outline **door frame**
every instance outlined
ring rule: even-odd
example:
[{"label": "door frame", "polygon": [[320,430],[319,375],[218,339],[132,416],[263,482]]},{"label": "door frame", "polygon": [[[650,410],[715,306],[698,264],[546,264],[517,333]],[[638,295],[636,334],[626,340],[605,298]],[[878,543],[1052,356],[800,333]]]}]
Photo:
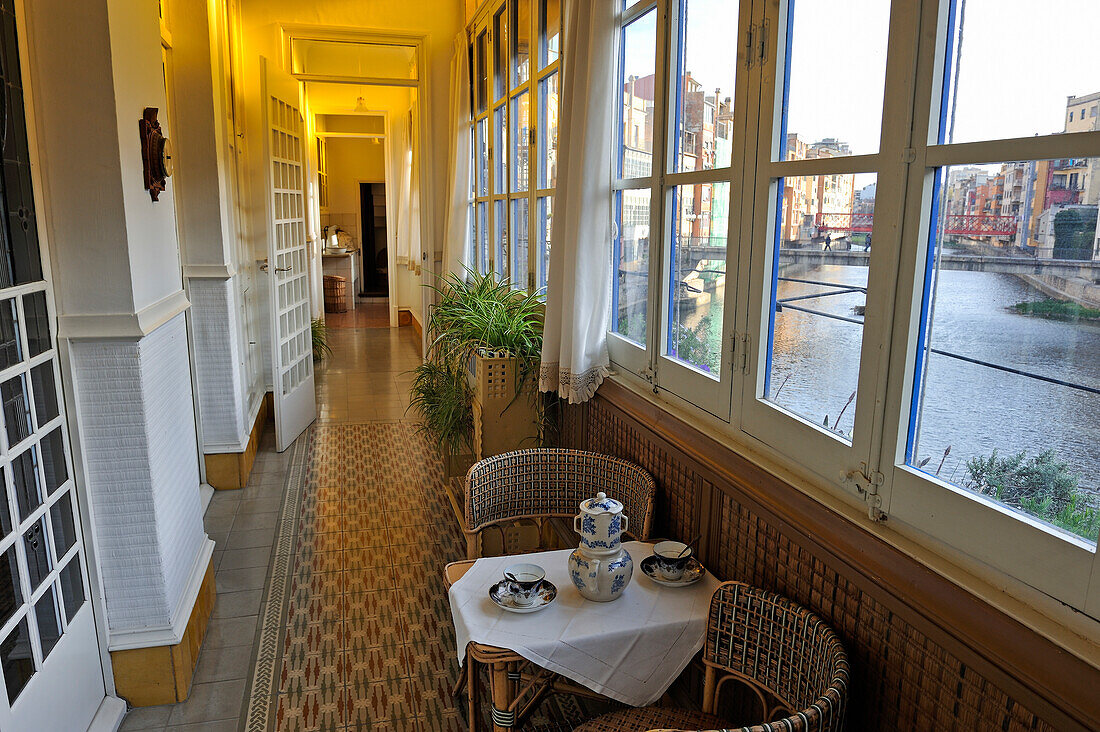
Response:
[{"label": "door frame", "polygon": [[51,242],[52,220],[50,212],[53,208],[48,177],[41,162],[46,156],[40,144],[36,95],[38,70],[29,52],[27,41],[33,22],[26,11],[29,0],[16,0],[14,6],[18,35],[18,43],[28,140],[32,188],[36,204],[36,219],[47,303],[52,319],[53,334],[61,377],[61,390],[65,411],[69,448],[85,566],[88,584],[88,599],[95,625],[105,697],[95,720],[110,723],[110,719],[99,720],[113,700],[120,705],[113,729],[126,713],[126,704],[117,697],[109,649],[109,636],[106,604],[100,573],[97,532],[91,509],[91,498],[83,453],[78,414],[78,402],[74,387],[74,372],[69,340],[58,337],[54,271],[58,271]]},{"label": "door frame", "polygon": [[[301,83],[310,82],[339,83],[361,86],[366,85],[404,86],[417,89],[413,107],[417,116],[412,143],[417,146],[419,163],[421,262],[421,283],[433,282],[436,262],[442,260],[442,253],[435,251],[435,218],[433,214],[434,197],[426,194],[425,182],[433,180],[428,162],[433,159],[432,137],[428,122],[432,117],[430,76],[427,72],[427,59],[426,46],[429,34],[384,30],[367,27],[279,23],[282,68]],[[395,79],[297,74],[293,73],[292,44],[293,39],[333,41],[381,45],[415,45],[418,72],[416,82],[401,83]],[[397,312],[394,303],[396,264],[394,246],[387,246],[393,254],[389,262],[391,299],[390,304],[391,327],[396,327]],[[429,307],[434,302],[431,289],[422,287],[421,299],[422,307],[421,319],[426,322]],[[427,328],[422,328],[422,354],[427,344]],[[392,189],[389,182],[390,171],[387,163],[387,196]],[[386,135],[388,139],[390,132],[387,117]]]}]

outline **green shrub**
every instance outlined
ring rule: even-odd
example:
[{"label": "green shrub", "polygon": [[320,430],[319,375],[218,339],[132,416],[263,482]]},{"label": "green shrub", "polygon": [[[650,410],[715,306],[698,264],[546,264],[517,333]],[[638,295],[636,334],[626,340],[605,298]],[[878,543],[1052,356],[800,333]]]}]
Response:
[{"label": "green shrub", "polygon": [[972,458],[966,462],[965,487],[980,494],[989,496],[1011,507],[1022,510],[1035,517],[1059,527],[1095,541],[1100,531],[1100,510],[1087,493],[1080,488],[1078,477],[1065,462],[1058,460],[1054,450],[1046,450],[1029,458],[1025,451],[1002,457],[995,449],[991,455]]}]

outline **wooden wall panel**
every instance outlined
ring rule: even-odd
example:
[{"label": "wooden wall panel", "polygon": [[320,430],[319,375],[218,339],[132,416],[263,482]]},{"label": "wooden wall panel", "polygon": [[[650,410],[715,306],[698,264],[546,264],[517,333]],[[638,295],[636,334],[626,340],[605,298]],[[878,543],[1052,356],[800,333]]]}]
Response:
[{"label": "wooden wall panel", "polygon": [[847,520],[614,382],[607,382],[588,404],[563,409],[561,444],[606,453],[637,462],[652,473],[659,487],[654,535],[687,541],[701,533],[700,557],[719,578],[741,580],[785,595],[821,614],[842,636],[852,660],[853,680],[849,730],[1047,730],[1100,729],[1100,670],[1081,661]]}]

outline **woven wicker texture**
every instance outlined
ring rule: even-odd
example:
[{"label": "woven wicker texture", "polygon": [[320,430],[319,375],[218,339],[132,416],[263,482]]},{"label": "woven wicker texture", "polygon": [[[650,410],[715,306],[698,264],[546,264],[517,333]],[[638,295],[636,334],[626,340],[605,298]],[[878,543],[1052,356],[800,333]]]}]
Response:
[{"label": "woven wicker texture", "polygon": [[573,732],[645,732],[656,727],[683,729],[709,729],[722,727],[723,722],[720,718],[700,712],[688,710],[656,707],[629,708],[604,715],[576,727]]},{"label": "woven wicker texture", "polygon": [[[718,533],[710,545],[700,547],[700,558],[718,578],[739,580],[787,597],[821,616],[837,632],[849,655],[851,678],[847,722],[849,729],[931,730],[936,729],[993,730],[1000,732],[1053,731],[1055,727],[909,623],[883,598],[870,595],[842,572],[812,552],[807,538],[765,520],[736,498],[743,495],[738,485],[716,484],[686,456],[598,397],[585,404],[564,409],[561,436],[562,445],[581,446],[635,462],[654,474],[659,488],[653,533],[687,541],[711,524]],[[690,669],[684,676],[688,694],[699,699],[702,679]]]},{"label": "woven wicker texture", "polygon": [[629,533],[639,539],[649,538],[655,488],[654,479],[639,466],[614,457],[576,450],[549,448],[514,451],[483,459],[474,465],[467,475],[465,508],[466,530],[472,532],[494,524],[522,517],[545,516],[571,517],[577,514],[579,503],[601,491],[624,504],[624,513],[629,519]]}]

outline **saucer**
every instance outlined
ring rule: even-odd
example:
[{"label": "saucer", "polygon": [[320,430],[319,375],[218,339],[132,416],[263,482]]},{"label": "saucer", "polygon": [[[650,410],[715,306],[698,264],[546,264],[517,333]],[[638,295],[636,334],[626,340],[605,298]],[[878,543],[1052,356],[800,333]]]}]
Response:
[{"label": "saucer", "polygon": [[706,570],[696,558],[692,557],[688,561],[681,579],[673,581],[665,579],[659,575],[656,566],[657,559],[655,555],[650,555],[641,561],[641,570],[649,579],[658,584],[670,587],[683,587],[693,584],[701,579],[706,574]]},{"label": "saucer", "polygon": [[512,595],[508,592],[506,581],[501,581],[491,586],[488,593],[490,598],[496,605],[504,610],[515,613],[532,613],[544,608],[553,602],[557,594],[557,588],[550,582],[544,579],[541,588],[530,605],[519,605],[514,602]]}]

